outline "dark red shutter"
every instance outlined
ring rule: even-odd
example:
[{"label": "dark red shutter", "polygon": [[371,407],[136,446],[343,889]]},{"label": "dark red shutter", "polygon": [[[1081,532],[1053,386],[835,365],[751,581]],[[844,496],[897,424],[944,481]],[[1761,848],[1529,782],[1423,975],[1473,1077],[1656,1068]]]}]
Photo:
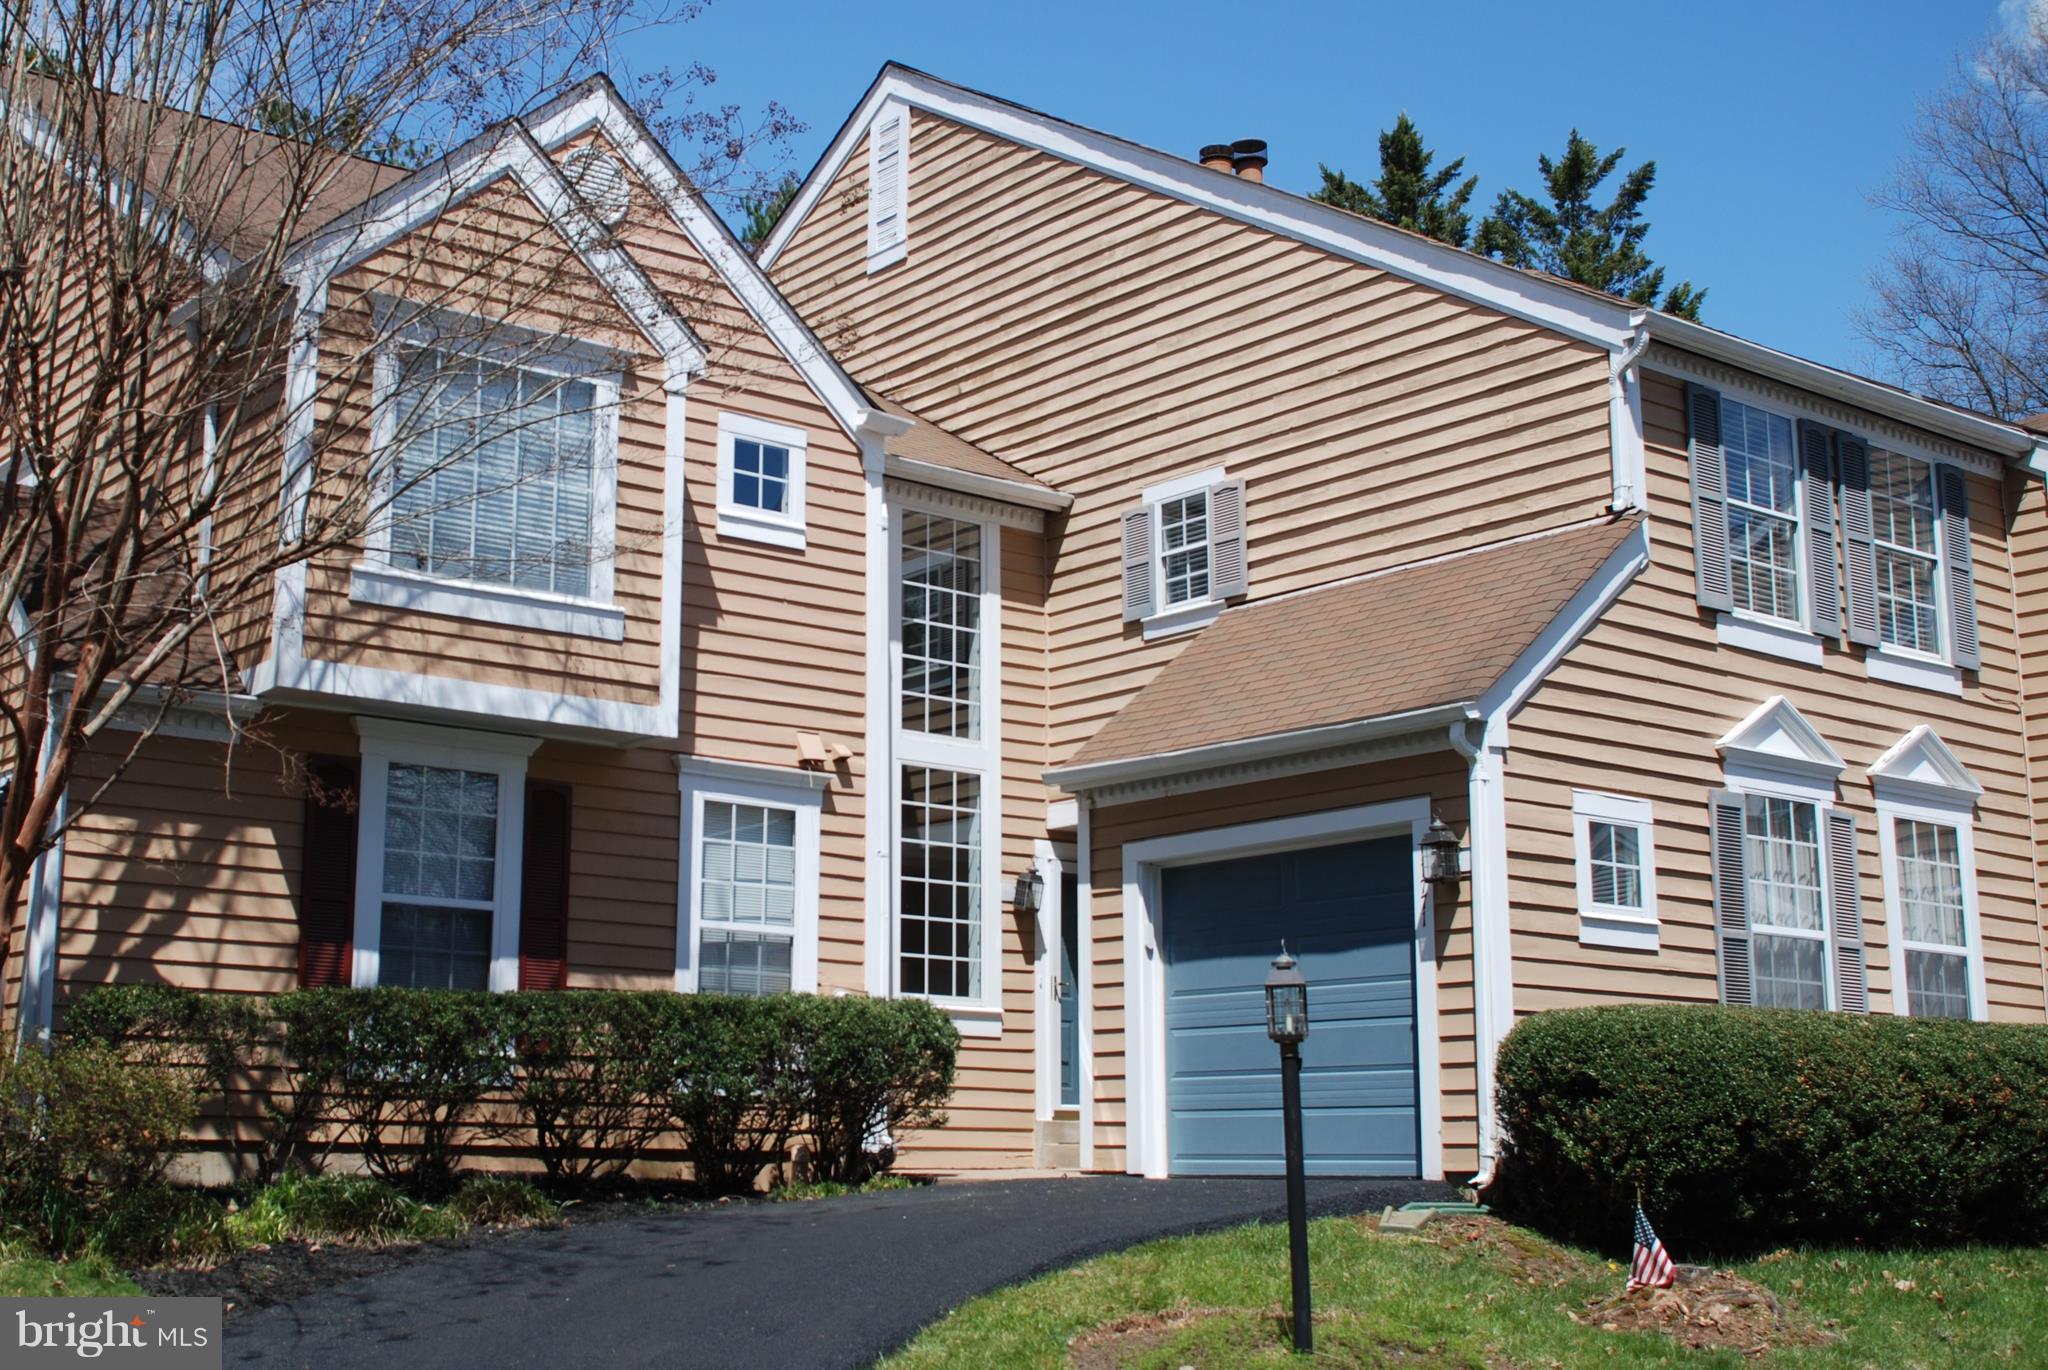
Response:
[{"label": "dark red shutter", "polygon": [[566,984],[566,933],[570,866],[571,792],[567,785],[529,781],[526,790],[520,931],[520,990],[563,989]]},{"label": "dark red shutter", "polygon": [[358,822],[359,764],[353,759],[315,758],[309,762],[310,783],[305,804],[301,884],[299,904],[300,940],[299,974],[302,987],[345,986],[351,983],[355,908]]}]

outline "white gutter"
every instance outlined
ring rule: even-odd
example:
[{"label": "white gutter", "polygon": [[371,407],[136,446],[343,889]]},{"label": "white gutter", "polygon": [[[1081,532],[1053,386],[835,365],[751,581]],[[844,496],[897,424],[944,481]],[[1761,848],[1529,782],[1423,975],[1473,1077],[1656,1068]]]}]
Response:
[{"label": "white gutter", "polygon": [[1627,342],[1610,355],[1609,400],[1610,442],[1613,493],[1609,508],[1615,513],[1647,509],[1646,473],[1639,374],[1635,366],[1650,345],[1650,333],[1644,325],[1647,311],[1638,311],[1632,321],[1636,330]]},{"label": "white gutter", "polygon": [[1432,729],[1445,724],[1459,723],[1471,715],[1470,700],[1341,724],[1294,730],[1245,739],[1089,764],[1057,767],[1042,773],[1047,784],[1077,795],[1111,786],[1165,778],[1196,770],[1203,770],[1263,760]]},{"label": "white gutter", "polygon": [[[1472,911],[1475,1098],[1480,1169],[1468,1184],[1477,1191],[1493,1184],[1499,1156],[1499,1130],[1493,1102],[1497,1050],[1512,1022],[1512,953],[1508,918],[1506,828],[1502,746],[1489,740],[1490,729],[1486,721],[1474,720],[1451,725],[1446,732],[1451,747],[1468,760],[1468,814],[1467,839],[1471,852],[1469,898]],[[1478,737],[1474,740],[1472,726],[1476,721]]]}]

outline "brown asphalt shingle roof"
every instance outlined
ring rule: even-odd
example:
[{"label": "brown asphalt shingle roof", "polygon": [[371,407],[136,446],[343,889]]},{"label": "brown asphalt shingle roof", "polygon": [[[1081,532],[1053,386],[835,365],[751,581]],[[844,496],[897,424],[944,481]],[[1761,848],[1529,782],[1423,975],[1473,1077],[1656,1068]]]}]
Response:
[{"label": "brown asphalt shingle roof", "polygon": [[870,387],[863,387],[871,400],[886,413],[911,420],[917,425],[906,433],[886,439],[884,448],[887,455],[1045,489],[1051,488],[1019,468],[937,425]]},{"label": "brown asphalt shingle roof", "polygon": [[1062,770],[1373,719],[1476,700],[1502,676],[1641,523],[1633,516],[1573,528],[1308,592],[1226,610],[1110,719]]}]

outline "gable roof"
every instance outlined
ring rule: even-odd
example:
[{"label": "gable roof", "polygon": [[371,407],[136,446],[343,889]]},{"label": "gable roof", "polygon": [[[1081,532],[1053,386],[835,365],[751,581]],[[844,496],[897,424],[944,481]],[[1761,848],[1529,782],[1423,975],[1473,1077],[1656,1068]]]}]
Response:
[{"label": "gable roof", "polygon": [[1272,184],[1249,180],[891,62],[885,64],[811,172],[758,255],[769,270],[847,161],[882,105],[894,100],[1191,204],[1603,347],[1632,363],[1649,337],[2022,461],[2037,475],[2048,475],[2048,436],[1928,398],[1630,302],[1546,273],[1513,267],[1384,222],[1317,202]]},{"label": "gable roof", "polygon": [[1531,653],[1579,595],[1639,533],[1643,520],[1634,515],[1580,525],[1226,610],[1127,702],[1067,764],[1048,773],[1047,780],[1071,790],[1141,757],[1193,769],[1220,748],[1262,739],[1299,738],[1307,749],[1326,731],[1386,719],[1422,727],[1476,716],[1489,695]]},{"label": "gable roof", "polygon": [[1069,507],[1073,497],[1057,490],[1018,467],[917,414],[869,387],[866,392],[882,412],[912,425],[907,430],[887,436],[884,441],[885,471],[905,479],[952,488],[1034,508],[1053,510]]}]

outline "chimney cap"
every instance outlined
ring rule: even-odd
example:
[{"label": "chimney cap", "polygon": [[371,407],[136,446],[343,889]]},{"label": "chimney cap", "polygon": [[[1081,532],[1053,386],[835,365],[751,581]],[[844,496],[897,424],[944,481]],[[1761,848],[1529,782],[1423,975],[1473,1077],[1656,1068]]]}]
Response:
[{"label": "chimney cap", "polygon": [[1249,138],[1235,141],[1229,147],[1229,151],[1236,157],[1255,156],[1264,157],[1268,148],[1267,140]]},{"label": "chimney cap", "polygon": [[1233,145],[1225,143],[1215,143],[1202,146],[1197,159],[1204,162],[1216,159],[1229,159],[1233,154],[1234,150]]}]

